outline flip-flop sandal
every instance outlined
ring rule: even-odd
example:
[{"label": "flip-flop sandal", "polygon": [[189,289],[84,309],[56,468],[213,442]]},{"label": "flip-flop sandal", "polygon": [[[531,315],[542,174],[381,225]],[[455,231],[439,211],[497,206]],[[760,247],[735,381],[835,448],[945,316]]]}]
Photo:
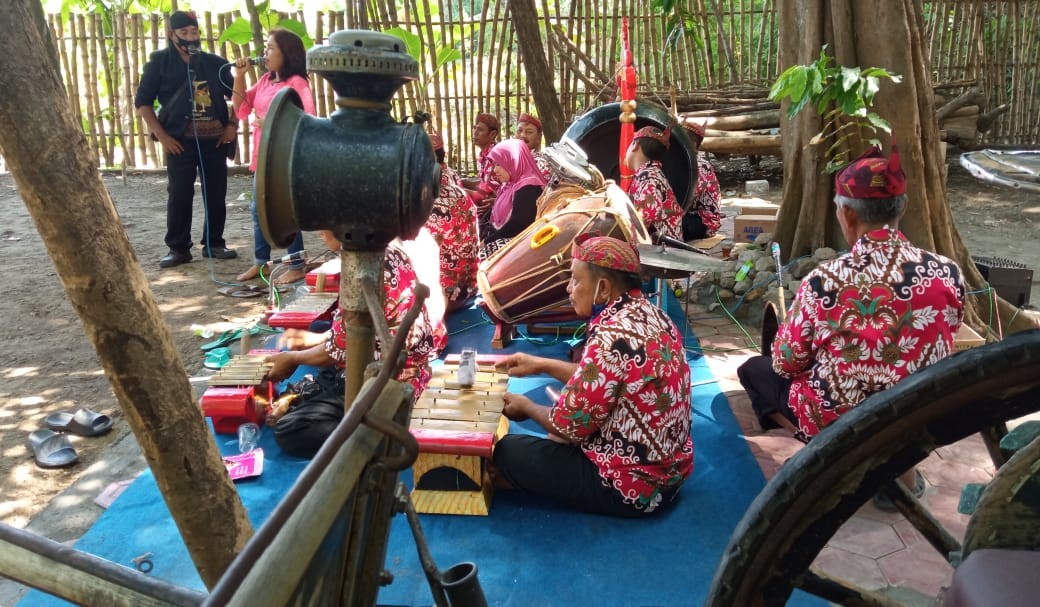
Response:
[{"label": "flip-flop sandal", "polygon": [[78,456],[67,436],[45,429],[40,429],[31,433],[28,440],[37,465],[43,468],[57,468],[70,466],[78,462]]},{"label": "flip-flop sandal", "polygon": [[51,430],[59,432],[67,432],[81,436],[88,437],[98,436],[111,430],[113,421],[110,417],[85,408],[81,408],[73,414],[66,412],[53,413],[45,418],[45,425]]},{"label": "flip-flop sandal", "polygon": [[232,357],[230,349],[226,347],[218,347],[207,352],[203,367],[210,369],[219,370],[228,364]]},{"label": "flip-flop sandal", "polygon": [[222,287],[217,290],[218,293],[226,296],[240,298],[250,298],[259,297],[267,294],[269,290],[265,287],[261,287],[254,285],[238,285]]}]

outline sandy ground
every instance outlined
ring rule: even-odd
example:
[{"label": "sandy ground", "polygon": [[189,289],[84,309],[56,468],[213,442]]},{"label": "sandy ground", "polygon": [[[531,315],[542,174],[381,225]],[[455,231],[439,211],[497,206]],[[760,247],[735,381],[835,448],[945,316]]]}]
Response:
[{"label": "sandy ground", "polygon": [[[127,479],[144,467],[96,355],[83,332],[10,174],[0,175],[0,207],[6,211],[0,235],[0,282],[8,286],[1,300],[0,389],[0,522],[23,529],[55,499],[81,477],[99,468],[114,468]],[[248,197],[252,178],[234,175],[229,182],[226,242],[241,253],[240,259],[211,262],[196,252],[193,263],[161,271],[157,262],[165,252],[165,173],[103,177],[176,343],[186,375],[206,375],[199,346],[207,340],[192,334],[191,324],[244,323],[262,312],[266,298],[249,299],[229,298],[216,292],[247,266],[251,257],[252,237]],[[1010,258],[1039,271],[1040,196],[979,182],[951,162],[949,195],[956,222],[972,254]],[[43,426],[44,417],[54,412],[73,411],[83,406],[114,417],[114,430],[101,438],[71,437],[81,461],[70,469],[46,470],[36,466],[26,441],[29,433]],[[779,200],[778,164],[752,169],[727,165],[721,174],[724,190],[741,190],[745,179],[769,178],[774,185],[769,198]],[[113,479],[111,469],[104,482],[78,485],[81,502],[95,499]],[[1040,304],[1040,286],[1032,284],[1032,304]],[[99,511],[73,526],[81,532]],[[202,210],[196,196],[196,239]],[[60,503],[49,507],[52,516],[62,517]],[[75,530],[70,537],[55,537],[59,542],[75,538]],[[123,467],[115,466],[113,460],[122,460]]]}]

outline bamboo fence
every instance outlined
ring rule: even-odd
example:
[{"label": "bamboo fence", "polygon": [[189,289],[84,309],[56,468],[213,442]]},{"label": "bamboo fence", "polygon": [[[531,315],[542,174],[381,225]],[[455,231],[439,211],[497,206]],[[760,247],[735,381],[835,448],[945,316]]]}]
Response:
[{"label": "bamboo fence", "polygon": [[[639,97],[687,112],[729,106],[760,107],[779,70],[777,0],[683,0],[694,25],[691,33],[668,42],[669,29],[662,16],[653,14],[646,0],[538,0],[545,48],[565,115],[571,119],[615,97],[614,75],[620,51],[621,19],[628,18],[639,83]],[[436,128],[449,144],[449,162],[467,172],[475,168],[475,152],[468,140],[475,114],[487,111],[501,117],[504,135],[513,131],[517,114],[534,110],[505,0],[349,0],[344,11],[287,14],[305,24],[316,44],[323,44],[330,33],[342,29],[406,29],[423,40],[420,81],[409,85],[394,99],[394,114],[402,120],[418,110],[430,111]],[[1035,146],[1040,139],[1040,2],[1016,0],[931,0],[923,3],[935,86],[954,95],[975,86],[984,92],[987,108],[1010,103],[1010,109],[978,143]],[[162,151],[150,137],[132,102],[140,74],[150,53],[166,46],[163,15],[114,13],[73,15],[64,23],[59,15],[48,16],[73,112],[81,116],[84,131],[100,167],[161,167]],[[217,37],[240,15],[228,13],[199,13],[205,50],[230,58],[258,55],[261,51],[248,45],[216,44]],[[335,108],[333,91],[318,75],[310,75],[319,115],[326,116]],[[456,48],[463,57],[434,71],[433,66],[438,46]],[[247,124],[242,130],[237,162],[248,163],[251,142]]]}]

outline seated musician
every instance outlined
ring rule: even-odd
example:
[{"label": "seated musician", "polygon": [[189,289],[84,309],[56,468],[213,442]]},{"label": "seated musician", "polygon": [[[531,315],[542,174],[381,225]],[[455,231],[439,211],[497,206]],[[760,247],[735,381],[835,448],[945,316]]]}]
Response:
[{"label": "seated musician", "polygon": [[543,127],[539,119],[529,114],[523,113],[518,116],[514,138],[522,140],[527,144],[544,179],[549,182],[552,172],[552,168],[548,159],[541,150],[541,142],[543,134]]},{"label": "seated musician", "polygon": [[647,229],[652,234],[682,240],[682,208],[679,204],[663,170],[662,161],[670,147],[670,129],[661,130],[647,125],[636,132],[625,157],[625,164],[635,173],[629,187],[628,194],[633,204],[640,213]]},{"label": "seated musician", "polygon": [[[752,357],[737,370],[762,428],[781,427],[805,442],[872,394],[890,387],[908,375],[953,353],[953,338],[962,320],[965,289],[960,268],[954,261],[913,246],[898,229],[898,222],[905,209],[905,178],[896,149],[888,160],[874,147],[836,175],[835,214],[852,251],[814,269],[801,284],[785,322],[781,324],[772,347],[772,356]],[[914,474],[903,482],[918,494],[924,487]]]},{"label": "seated musician", "polygon": [[460,308],[477,292],[476,281],[479,248],[477,214],[475,207],[460,184],[458,176],[444,161],[445,153],[443,138],[435,134],[430,136],[437,159],[441,167],[441,180],[439,194],[434,202],[432,211],[425,225],[439,244],[440,282],[449,312]]},{"label": "seated musician", "polygon": [[[344,311],[338,308],[334,314],[331,330],[323,334],[313,334],[309,338],[296,332],[286,334],[288,350],[267,357],[266,361],[273,363],[268,376],[274,380],[287,379],[301,365],[324,367],[335,365],[341,368],[345,367],[348,348],[342,320]],[[418,279],[412,263],[398,239],[387,246],[383,270],[384,312],[391,334],[395,333],[415,297],[415,285]],[[431,374],[430,363],[436,356],[436,330],[425,307],[414,323],[406,341],[406,359],[404,367],[397,377],[398,381],[412,383],[417,398],[428,384]],[[329,230],[317,231],[330,250],[338,251],[342,246]],[[377,359],[381,345],[376,341]]]},{"label": "seated musician", "polygon": [[487,156],[499,140],[500,126],[498,118],[491,114],[483,113],[477,115],[472,130],[472,143],[479,149],[478,164],[478,174],[476,179],[462,179],[463,185],[474,205],[482,209],[488,206],[493,201],[501,183],[493,172],[493,163]]},{"label": "seated musician", "polygon": [[[722,218],[719,204],[721,197],[720,186],[713,166],[706,156],[704,152],[697,151],[697,181],[694,193],[694,201],[682,220],[683,241],[698,240],[714,235],[721,227]],[[705,129],[703,125],[693,123],[687,129],[692,135],[699,148],[705,134]]]},{"label": "seated musician", "polygon": [[537,201],[546,184],[526,143],[517,139],[508,139],[497,144],[488,154],[488,158],[493,164],[494,173],[502,184],[491,207],[480,216],[481,257],[486,258],[533,223],[537,213]]},{"label": "seated musician", "polygon": [[654,513],[672,501],[693,466],[690,372],[680,331],[663,312],[640,294],[639,255],[630,244],[612,237],[580,235],[573,246],[570,281],[567,289],[576,313],[589,316],[588,337],[578,364],[515,353],[501,363],[513,377],[544,373],[566,382],[558,401],[545,407],[517,394],[505,393],[503,414],[514,420],[533,419],[549,433],[549,439],[510,433],[496,444],[493,457],[498,483],[552,497],[576,509],[613,516],[638,517]]}]

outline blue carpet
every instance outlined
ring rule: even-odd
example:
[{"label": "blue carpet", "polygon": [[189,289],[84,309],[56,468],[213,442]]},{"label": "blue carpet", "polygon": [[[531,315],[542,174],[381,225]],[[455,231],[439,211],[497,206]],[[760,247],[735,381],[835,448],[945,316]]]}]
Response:
[{"label": "blue carpet", "polygon": [[[496,492],[489,517],[420,515],[431,553],[442,571],[461,561],[475,561],[483,589],[491,605],[525,606],[622,605],[661,606],[701,604],[733,528],[765,482],[724,396],[714,382],[693,388],[694,469],[672,509],[646,520],[624,520],[571,512],[542,499],[512,491]],[[145,552],[153,552],[154,576],[198,590],[205,590],[151,475],[147,471],[131,485],[76,544],[76,548],[131,567],[131,559]],[[433,601],[405,517],[394,518],[387,554],[387,566],[395,581],[380,591],[380,605],[432,605]],[[255,526],[262,523],[308,461],[281,454],[268,428],[259,441],[266,454],[265,471],[261,477],[238,482],[239,491]],[[451,316],[448,354],[468,346],[489,354],[492,327],[474,307]],[[542,336],[519,339],[498,354],[525,351],[551,357],[565,357],[570,344],[567,337]],[[689,330],[677,301],[670,294],[669,313],[685,333],[693,383],[713,377]],[[545,385],[560,385],[546,378],[511,379],[509,389],[546,404]],[[34,590],[19,605],[32,607],[69,604]],[[216,435],[222,453],[237,453],[237,442],[230,435]],[[543,434],[534,422],[513,423],[510,431]],[[796,595],[791,604],[819,604],[813,598]],[[411,484],[410,471],[401,480]]]}]

